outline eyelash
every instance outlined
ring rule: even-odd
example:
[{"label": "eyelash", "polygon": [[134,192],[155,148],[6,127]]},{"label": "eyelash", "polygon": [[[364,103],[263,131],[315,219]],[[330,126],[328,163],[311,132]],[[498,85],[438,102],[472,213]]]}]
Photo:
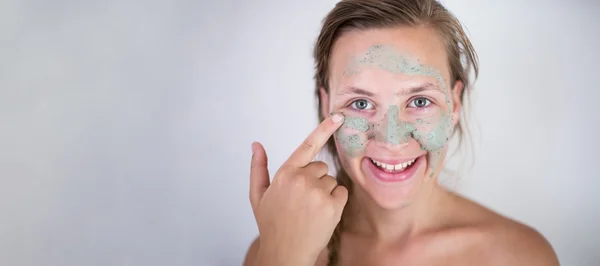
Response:
[{"label": "eyelash", "polygon": [[[420,96],[413,98],[409,101],[409,107],[417,109],[417,111],[423,111],[428,108],[433,104],[433,101],[426,97]],[[352,109],[357,111],[360,112],[368,111],[374,107],[374,104],[370,101],[366,99],[357,99],[352,101],[351,101],[349,105]],[[365,109],[360,109],[353,106],[359,101],[365,101],[373,107]],[[411,107],[410,105],[414,103],[415,99],[416,101],[418,99],[423,99],[426,101],[426,105],[422,107],[416,107],[418,106]]]},{"label": "eyelash", "polygon": [[[353,110],[360,112],[364,112],[369,110],[373,108],[374,108],[374,104],[370,101],[366,99],[358,99],[351,101],[349,105]],[[371,108],[363,109],[356,108],[354,105],[359,101],[366,101],[368,105],[371,105]]]},{"label": "eyelash", "polygon": [[418,107],[416,106],[410,108],[415,108],[419,111],[422,111],[430,107],[431,104],[433,104],[433,101],[426,97],[420,96],[413,98],[409,101],[409,106],[414,103],[415,100],[420,99],[424,99],[426,101],[426,105],[423,107]]}]

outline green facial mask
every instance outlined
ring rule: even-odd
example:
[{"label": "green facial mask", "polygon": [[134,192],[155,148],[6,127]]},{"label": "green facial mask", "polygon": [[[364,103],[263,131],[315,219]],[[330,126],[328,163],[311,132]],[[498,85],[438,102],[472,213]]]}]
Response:
[{"label": "green facial mask", "polygon": [[434,168],[443,160],[441,150],[446,145],[452,133],[453,128],[452,119],[452,107],[448,90],[441,74],[433,68],[420,64],[417,59],[401,54],[392,47],[376,45],[368,50],[364,55],[352,59],[343,73],[348,76],[358,75],[363,68],[379,68],[395,74],[433,77],[443,89],[446,97],[446,105],[440,113],[411,121],[405,121],[399,118],[402,109],[395,105],[389,106],[383,119],[379,121],[370,121],[363,117],[346,115],[344,123],[336,133],[335,138],[342,149],[350,156],[360,156],[364,151],[368,140],[372,140],[397,145],[408,142],[413,138],[419,143],[422,149],[428,152],[429,167]]},{"label": "green facial mask", "polygon": [[397,145],[408,142],[412,137],[420,143],[422,149],[431,152],[437,151],[444,147],[448,140],[452,129],[452,120],[450,115],[442,114],[438,117],[425,120],[420,118],[416,123],[403,121],[398,119],[398,107],[394,105],[389,107],[384,119],[375,123],[369,122],[366,118],[355,116],[346,116],[344,123],[340,129],[336,132],[336,137],[345,151],[351,155],[356,155],[360,153],[362,149],[366,144],[366,140],[373,139],[383,142]]}]

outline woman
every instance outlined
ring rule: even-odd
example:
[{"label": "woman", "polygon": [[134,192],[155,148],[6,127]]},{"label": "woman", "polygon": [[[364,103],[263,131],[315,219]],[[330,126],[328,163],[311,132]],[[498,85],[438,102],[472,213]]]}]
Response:
[{"label": "woman", "polygon": [[[321,123],[292,154],[277,172],[270,184],[265,151],[259,143],[253,143],[250,196],[260,235],[250,247],[244,265],[248,266],[291,265],[522,265],[558,265],[556,255],[547,241],[533,229],[504,217],[469,200],[446,190],[437,182],[439,173],[443,168],[449,140],[455,133],[461,138],[461,106],[470,88],[469,75],[472,68],[476,78],[478,69],[476,54],[459,21],[440,4],[432,0],[350,0],[339,2],[326,18],[314,50],[316,65],[316,89]],[[337,179],[329,175],[326,163],[311,161],[325,144],[336,161]]]}]

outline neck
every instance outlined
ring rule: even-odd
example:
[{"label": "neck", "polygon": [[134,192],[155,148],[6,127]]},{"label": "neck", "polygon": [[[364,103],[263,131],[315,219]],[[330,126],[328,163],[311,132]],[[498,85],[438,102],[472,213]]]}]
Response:
[{"label": "neck", "polygon": [[345,231],[368,237],[374,238],[378,241],[385,242],[396,242],[428,229],[432,227],[434,222],[433,216],[437,210],[437,207],[444,190],[435,182],[435,178],[423,183],[420,191],[414,198],[412,202],[407,202],[396,208],[390,209],[383,208],[376,203],[366,192],[358,188],[350,195],[347,211],[344,214]]}]

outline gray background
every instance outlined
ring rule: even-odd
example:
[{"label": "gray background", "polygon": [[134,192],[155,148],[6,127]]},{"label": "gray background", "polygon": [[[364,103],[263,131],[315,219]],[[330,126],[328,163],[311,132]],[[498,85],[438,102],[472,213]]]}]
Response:
[{"label": "gray background", "polygon": [[[0,265],[240,265],[247,247],[257,231],[248,200],[250,142],[257,140],[265,144],[273,173],[316,124],[313,90],[311,50],[322,19],[336,1],[150,1],[0,1]],[[593,1],[485,1],[453,0],[444,2],[467,27],[481,60],[481,75],[473,98],[475,165],[460,175],[455,189],[497,211],[533,226],[550,239],[564,266],[600,265],[600,199],[596,152],[600,147],[599,91],[600,3]]]}]

